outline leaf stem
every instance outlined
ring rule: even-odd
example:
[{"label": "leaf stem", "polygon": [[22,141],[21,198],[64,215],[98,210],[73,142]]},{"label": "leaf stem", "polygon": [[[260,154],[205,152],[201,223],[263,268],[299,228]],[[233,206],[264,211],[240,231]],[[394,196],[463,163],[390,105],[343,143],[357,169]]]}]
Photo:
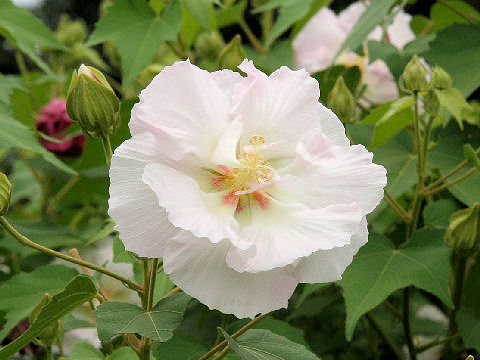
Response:
[{"label": "leaf stem", "polygon": [[[155,286],[157,271],[158,264],[159,258],[154,258],[152,262],[148,276],[144,276],[145,282],[145,287],[144,296],[146,299],[144,302],[144,308],[146,312],[150,312],[152,310],[154,298]],[[150,360],[151,356],[151,352],[152,342],[148,337],[142,336],[142,346],[140,354],[140,360]],[[148,272],[148,266],[143,270]],[[146,262],[149,260],[144,260],[144,267]]]},{"label": "leaf stem", "polygon": [[[232,338],[235,338],[239,336],[245,332],[252,326],[270,314],[271,313],[267,313],[265,314],[261,314],[238,330],[238,331],[231,335]],[[203,360],[207,359],[218,351],[228,343],[226,339],[221,342],[215,346],[211,348],[208,352],[201,356],[198,360]]]},{"label": "leaf stem", "polygon": [[265,53],[265,49],[263,46],[254,34],[248,25],[242,17],[238,22],[239,25],[245,33],[251,44],[257,51],[261,53]]},{"label": "leaf stem", "polygon": [[17,65],[20,71],[22,77],[25,83],[28,88],[33,107],[35,111],[39,111],[40,109],[40,104],[38,100],[34,91],[32,82],[22,53],[18,50],[15,53],[15,57]]},{"label": "leaf stem", "polygon": [[472,168],[467,172],[463,175],[457,178],[438,187],[424,191],[424,195],[431,195],[462,181],[474,174],[477,170],[476,168]]},{"label": "leaf stem", "polygon": [[393,341],[387,333],[383,331],[376,319],[370,313],[366,313],[366,317],[373,329],[376,331],[389,347],[395,355],[397,359],[402,360],[403,358],[402,352],[400,350]]},{"label": "leaf stem", "polygon": [[439,3],[447,7],[460,16],[467,20],[468,22],[478,24],[480,21],[480,20],[465,13],[461,10],[455,7],[445,0],[438,0],[438,4]]},{"label": "leaf stem", "polygon": [[411,215],[407,213],[389,193],[385,190],[384,191],[384,197],[385,201],[389,204],[394,211],[403,221],[407,222],[407,223],[411,221]]},{"label": "leaf stem", "polygon": [[9,223],[5,217],[1,216],[0,219],[0,223],[10,235],[11,235],[20,243],[25,246],[31,247],[44,253],[87,268],[100,272],[104,274],[120,281],[123,283],[129,288],[138,292],[143,292],[143,287],[128,279],[107,269],[92,263],[70,256],[64,254],[43,246],[34,242],[19,232]]}]

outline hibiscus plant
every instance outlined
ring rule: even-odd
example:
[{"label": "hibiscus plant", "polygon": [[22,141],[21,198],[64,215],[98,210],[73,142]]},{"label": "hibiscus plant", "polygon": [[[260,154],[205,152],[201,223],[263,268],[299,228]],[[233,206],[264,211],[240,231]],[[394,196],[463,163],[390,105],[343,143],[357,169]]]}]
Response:
[{"label": "hibiscus plant", "polygon": [[473,359],[480,354],[480,104],[480,14],[477,2],[456,0],[127,0],[79,2],[0,0],[0,359],[250,360],[381,359]]}]

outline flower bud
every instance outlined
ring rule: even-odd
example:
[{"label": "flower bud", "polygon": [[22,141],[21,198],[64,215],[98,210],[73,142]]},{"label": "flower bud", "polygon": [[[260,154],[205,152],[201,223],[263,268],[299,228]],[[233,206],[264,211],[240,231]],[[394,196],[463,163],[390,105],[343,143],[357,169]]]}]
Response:
[{"label": "flower bud", "polygon": [[425,66],[422,64],[417,55],[414,55],[413,57],[407,65],[404,72],[401,76],[401,81],[403,81],[406,89],[412,92],[419,92],[425,90],[428,84],[427,76],[428,72]]},{"label": "flower bud", "polygon": [[120,119],[119,112],[120,104],[119,100],[103,74],[95,68],[88,66],[82,64],[77,72],[74,71],[67,97],[67,110],[68,114],[73,120],[77,121],[85,133],[91,137],[102,138],[114,134],[119,124]]},{"label": "flower bud", "polygon": [[8,210],[10,202],[11,194],[11,184],[5,174],[0,172],[0,216],[2,216],[6,214]]},{"label": "flower bud", "polygon": [[332,109],[342,122],[343,123],[351,123],[355,121],[356,117],[357,108],[355,100],[353,96],[350,91],[346,85],[342,76],[340,76],[337,80],[333,88],[328,96],[327,103],[328,107]]},{"label": "flower bud", "polygon": [[210,59],[217,60],[220,53],[225,46],[225,43],[221,35],[217,32],[205,32],[196,37],[194,45],[196,53],[199,58],[205,58]]},{"label": "flower bud", "polygon": [[218,64],[220,69],[226,69],[237,70],[237,66],[245,59],[246,55],[241,42],[241,36],[237,34],[228,44],[224,47],[219,56]]},{"label": "flower bud", "polygon": [[73,21],[68,17],[70,16],[63,14],[60,19],[56,32],[55,30],[55,37],[61,42],[67,46],[71,47],[77,44],[83,44],[87,38],[88,34],[85,24],[81,21],[77,20]]},{"label": "flower bud", "polygon": [[471,249],[480,238],[480,203],[475,203],[472,207],[455,212],[450,218],[450,222],[447,230],[445,234],[445,241],[448,246],[457,252]]},{"label": "flower bud", "polygon": [[434,91],[430,89],[423,97],[424,108],[427,113],[433,118],[435,118],[438,114],[440,108],[440,104],[438,99],[437,96]]},{"label": "flower bud", "polygon": [[431,78],[431,84],[434,89],[441,90],[445,90],[451,87],[452,83],[452,81],[450,75],[442,68],[438,66],[436,66],[432,69]]}]

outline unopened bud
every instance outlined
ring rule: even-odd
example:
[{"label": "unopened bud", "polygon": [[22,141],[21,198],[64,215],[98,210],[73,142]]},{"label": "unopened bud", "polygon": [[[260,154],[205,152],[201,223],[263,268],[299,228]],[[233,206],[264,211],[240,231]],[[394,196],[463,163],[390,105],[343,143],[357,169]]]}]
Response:
[{"label": "unopened bud", "polygon": [[219,63],[219,68],[226,69],[236,70],[238,65],[245,59],[246,55],[241,42],[241,36],[237,34],[228,44],[224,47],[219,56],[218,65]]},{"label": "unopened bud", "polygon": [[328,96],[327,103],[328,107],[336,114],[343,123],[351,123],[355,121],[356,117],[357,108],[355,100],[353,96],[350,91],[346,85],[342,76],[340,76],[337,80],[333,88]]},{"label": "unopened bud", "polygon": [[407,65],[404,72],[401,76],[401,81],[403,81],[405,86],[406,90],[413,92],[419,92],[425,90],[428,84],[427,76],[428,72],[425,66],[422,64],[417,55],[414,56]]},{"label": "unopened bud", "polygon": [[73,21],[66,15],[62,15],[59,22],[57,29],[55,32],[55,37],[61,42],[67,46],[71,47],[77,44],[81,44],[87,39],[88,33],[85,24],[81,21],[77,20]]},{"label": "unopened bud", "polygon": [[86,66],[82,64],[77,72],[74,71],[68,93],[67,100],[67,111],[69,116],[74,120],[78,122],[84,132],[91,137],[102,138],[114,134],[119,124],[120,119],[119,112],[120,104],[119,100],[103,74],[96,69],[90,66]]},{"label": "unopened bud", "polygon": [[432,69],[431,78],[431,84],[434,89],[441,90],[445,90],[451,87],[452,83],[452,81],[450,75],[442,68],[438,66],[436,66]]},{"label": "unopened bud", "polygon": [[433,90],[429,90],[423,97],[424,108],[427,113],[433,118],[435,118],[438,114],[440,108],[440,104],[438,99],[437,96]]},{"label": "unopened bud", "polygon": [[194,44],[195,50],[198,57],[203,58],[207,58],[213,60],[217,60],[220,53],[224,47],[225,43],[221,35],[217,32],[205,32],[197,36]]},{"label": "unopened bud", "polygon": [[448,246],[458,252],[471,249],[480,238],[480,203],[475,203],[472,207],[455,212],[451,217],[449,225],[445,234],[445,241]]},{"label": "unopened bud", "polygon": [[11,194],[11,184],[8,179],[6,175],[0,172],[0,216],[2,216],[6,214],[8,210],[10,202]]}]

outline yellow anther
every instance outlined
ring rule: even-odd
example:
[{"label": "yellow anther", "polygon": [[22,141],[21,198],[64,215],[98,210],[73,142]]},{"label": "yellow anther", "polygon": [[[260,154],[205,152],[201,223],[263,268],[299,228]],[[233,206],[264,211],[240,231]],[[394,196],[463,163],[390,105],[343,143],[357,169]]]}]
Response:
[{"label": "yellow anther", "polygon": [[249,143],[255,146],[257,146],[261,145],[265,143],[265,139],[262,136],[258,135],[254,135],[249,139]]}]

